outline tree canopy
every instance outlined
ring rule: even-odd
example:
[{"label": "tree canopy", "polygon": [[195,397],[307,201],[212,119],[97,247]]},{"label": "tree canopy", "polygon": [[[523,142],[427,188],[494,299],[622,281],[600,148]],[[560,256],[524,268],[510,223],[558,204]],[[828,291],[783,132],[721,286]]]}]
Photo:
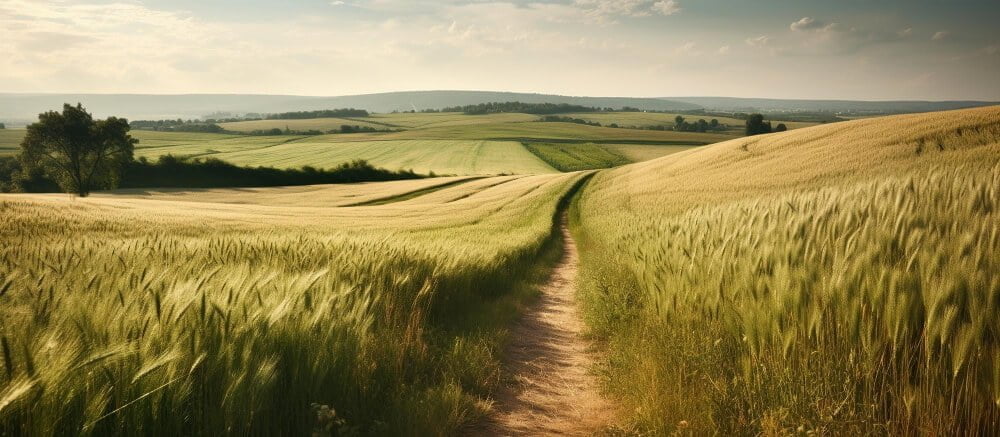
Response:
[{"label": "tree canopy", "polygon": [[772,131],[772,126],[770,121],[765,122],[762,114],[752,114],[747,118],[745,135],[750,136],[771,133]]},{"label": "tree canopy", "polygon": [[53,177],[64,191],[86,197],[94,189],[113,188],[117,185],[122,167],[132,161],[134,148],[137,141],[128,134],[130,128],[127,120],[114,117],[96,121],[79,103],[75,106],[65,104],[62,112],[50,111],[39,115],[39,121],[28,126],[26,135],[21,145],[20,161],[26,169],[40,168]]}]

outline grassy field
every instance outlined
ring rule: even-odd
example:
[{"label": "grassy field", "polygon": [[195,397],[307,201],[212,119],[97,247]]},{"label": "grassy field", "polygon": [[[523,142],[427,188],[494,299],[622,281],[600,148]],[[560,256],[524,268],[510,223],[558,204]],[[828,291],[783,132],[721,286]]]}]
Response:
[{"label": "grassy field", "polygon": [[526,148],[554,168],[563,172],[607,168],[627,164],[632,162],[624,156],[607,149],[600,145],[589,143],[525,143]]},{"label": "grassy field", "polygon": [[[285,200],[283,191],[309,189],[235,190],[145,196],[105,195],[76,200],[64,195],[4,195],[0,202],[0,286],[3,302],[0,313],[4,368],[0,373],[0,433],[17,435],[118,434],[167,435],[303,435],[331,423],[337,435],[451,435],[489,410],[488,397],[499,381],[500,352],[506,327],[530,289],[526,286],[550,238],[557,201],[580,176],[559,174],[500,180],[455,194],[441,202],[402,202],[379,206],[335,208],[322,189],[294,194],[303,202]],[[336,417],[317,411],[312,404],[333,407]],[[389,192],[416,188],[395,186]]]},{"label": "grassy field", "polygon": [[602,147],[616,154],[623,156],[631,162],[639,162],[646,161],[688,150],[696,146],[653,145],[629,144],[601,144]]},{"label": "grassy field", "polygon": [[[567,123],[537,123],[538,116],[523,114],[495,114],[476,116],[451,113],[431,114],[378,114],[368,118],[374,127],[406,129],[399,132],[307,136],[291,135],[269,136],[176,132],[132,131],[132,135],[139,140],[135,156],[153,159],[166,155],[223,159],[238,165],[289,167],[309,166],[327,168],[356,159],[365,159],[377,166],[393,169],[405,168],[424,173],[471,175],[510,173],[525,174],[554,172],[551,165],[528,152],[519,142],[548,143],[581,143],[560,149],[589,150],[602,156],[599,163],[567,165],[565,169],[601,168],[662,155],[677,149],[648,147],[701,145],[732,139],[733,135],[605,128]],[[288,126],[292,130],[327,130],[337,128],[351,120],[337,119],[312,119],[308,120],[270,120],[226,123],[226,129],[248,131]],[[0,131],[0,156],[16,155],[24,130]],[[599,149],[585,143],[601,144]]]},{"label": "grassy field", "polygon": [[400,113],[398,114],[375,114],[367,118],[368,121],[406,128],[415,129],[433,127],[498,123],[510,123],[529,122],[537,120],[538,116],[529,114],[507,113],[479,115],[467,115],[460,113]]},{"label": "grassy field", "polygon": [[597,174],[573,208],[573,220],[582,254],[581,294],[593,333],[608,343],[607,385],[636,431],[653,434],[785,435],[811,433],[822,435],[990,435],[1000,421],[1000,323],[1000,256],[1000,108],[991,108],[862,120],[720,143]]},{"label": "grassy field", "polygon": [[337,207],[380,200],[423,190],[443,184],[470,181],[470,177],[443,177],[400,181],[279,187],[244,188],[186,189],[124,189],[100,192],[92,196],[96,198],[123,199],[146,199],[164,201],[191,202],[226,204],[248,204],[262,206],[287,207]]},{"label": "grassy field", "polygon": [[0,157],[5,156],[11,156],[17,154],[20,147],[20,143],[25,133],[25,129],[0,129]]},{"label": "grassy field", "polygon": [[542,141],[549,140],[563,140],[616,143],[683,144],[706,144],[733,139],[734,135],[728,135],[705,133],[691,133],[667,131],[654,131],[597,127],[571,123],[531,122],[527,123],[494,123],[437,127],[386,134],[381,137],[388,139],[504,139],[519,140],[526,139]]},{"label": "grassy field", "polygon": [[548,173],[555,171],[540,159],[525,149],[520,143],[509,141],[429,140],[326,142],[330,137],[314,137],[266,148],[215,154],[211,156],[240,165],[286,167],[299,167],[305,165],[320,167],[330,167],[357,159],[364,159],[376,166],[391,169],[412,169],[419,173],[459,174]]},{"label": "grassy field", "polygon": [[[705,115],[666,113],[624,112],[614,112],[610,113],[585,113],[567,114],[566,116],[600,123],[605,126],[614,123],[622,127],[674,126],[677,115],[684,117],[687,122],[695,122],[700,119],[710,120],[717,119],[720,124],[727,125],[733,130],[740,131],[744,130],[745,120],[728,117]],[[790,130],[818,125],[819,123],[772,120],[774,126],[783,122]]]},{"label": "grassy field", "polygon": [[369,127],[382,130],[391,128],[385,125],[367,122],[363,119],[329,118],[317,118],[315,119],[279,120],[259,120],[221,123],[218,125],[229,131],[240,132],[250,132],[258,130],[287,129],[294,131],[300,131],[317,130],[323,132],[327,132],[333,130],[340,130],[343,125]]}]

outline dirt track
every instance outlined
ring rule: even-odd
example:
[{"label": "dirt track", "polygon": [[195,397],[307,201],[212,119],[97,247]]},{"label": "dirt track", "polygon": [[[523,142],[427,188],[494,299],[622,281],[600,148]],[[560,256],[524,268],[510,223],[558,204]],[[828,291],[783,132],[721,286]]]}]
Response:
[{"label": "dirt track", "polygon": [[590,373],[593,366],[592,346],[582,335],[584,328],[575,300],[575,283],[578,267],[578,256],[575,243],[567,228],[564,215],[561,228],[564,245],[564,254],[544,286],[539,300],[527,310],[524,316],[512,329],[512,340],[505,356],[505,370],[514,378],[510,385],[503,388],[496,399],[496,412],[480,434],[490,436],[558,435],[591,435],[605,428],[613,416],[613,407],[599,394],[596,378]]}]

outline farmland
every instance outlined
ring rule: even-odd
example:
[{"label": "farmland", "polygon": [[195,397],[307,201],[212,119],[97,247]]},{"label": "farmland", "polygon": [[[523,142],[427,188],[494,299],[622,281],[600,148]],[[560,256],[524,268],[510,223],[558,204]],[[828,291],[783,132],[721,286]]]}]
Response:
[{"label": "farmland", "polygon": [[[622,127],[633,127],[674,126],[676,116],[684,117],[688,123],[700,119],[710,120],[715,118],[720,123],[729,127],[728,131],[742,131],[745,121],[741,119],[719,116],[691,114],[632,112],[602,112],[598,113],[586,113],[566,114],[567,117],[577,118],[606,125],[615,124]],[[818,125],[820,123],[774,120],[772,124],[784,123],[790,130]]]},{"label": "farmland", "polygon": [[600,173],[592,180],[572,212],[582,255],[581,295],[593,333],[608,342],[608,385],[636,428],[654,434],[669,434],[682,427],[695,434],[908,434],[964,435],[985,433],[1000,421],[997,327],[1000,258],[997,210],[1000,199],[1000,109],[994,108],[872,119],[730,141]]},{"label": "farmland", "polygon": [[[0,330],[4,367],[0,371],[0,434],[52,435],[75,434],[306,434],[325,424],[347,435],[464,435],[511,406],[506,392],[518,381],[548,379],[510,371],[510,345],[539,333],[536,325],[518,324],[545,315],[532,305],[554,284],[548,274],[554,266],[568,278],[555,284],[575,290],[585,324],[566,322],[596,340],[596,348],[555,339],[567,351],[595,349],[596,360],[568,357],[600,384],[574,399],[607,398],[618,413],[588,419],[639,435],[753,435],[986,434],[1000,422],[1000,384],[997,316],[1000,312],[1000,234],[996,225],[1000,196],[1000,107],[865,119],[753,137],[624,129],[490,117],[484,124],[456,114],[392,114],[409,127],[390,133],[267,136],[138,131],[137,155],[152,158],[167,153],[219,158],[246,166],[323,167],[362,157],[379,166],[458,176],[374,183],[257,188],[113,190],[78,199],[61,194],[4,194],[0,204]],[[559,257],[572,239],[579,250],[579,263]],[[523,367],[540,366],[551,357],[525,359]],[[558,228],[565,210],[571,235]]]},{"label": "farmland", "polygon": [[168,199],[112,193],[74,201],[62,195],[19,195],[0,198],[0,234],[6,243],[0,250],[4,295],[0,314],[6,370],[0,376],[2,410],[0,428],[32,435],[95,433],[187,434],[191,432],[252,434],[308,433],[316,421],[310,403],[332,406],[351,428],[366,434],[445,435],[483,415],[488,409],[487,395],[496,384],[505,325],[529,291],[520,281],[531,276],[537,259],[548,243],[557,202],[579,174],[534,176],[479,185],[461,184],[442,202],[335,208],[321,200],[289,207],[277,193],[213,192],[214,199],[175,192]]}]

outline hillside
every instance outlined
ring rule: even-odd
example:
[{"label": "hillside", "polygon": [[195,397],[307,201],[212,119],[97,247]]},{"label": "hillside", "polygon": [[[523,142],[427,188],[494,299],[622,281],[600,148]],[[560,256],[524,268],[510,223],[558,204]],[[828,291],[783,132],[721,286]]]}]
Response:
[{"label": "hillside", "polygon": [[592,107],[611,107],[617,109],[627,106],[648,110],[673,111],[699,109],[697,105],[652,98],[608,97],[586,97],[500,92],[472,91],[413,91],[330,97],[311,96],[210,94],[167,95],[113,94],[0,94],[0,120],[22,124],[37,117],[39,113],[59,107],[64,103],[82,103],[99,118],[114,115],[131,119],[153,119],[196,118],[218,112],[245,113],[271,113],[330,109],[351,107],[381,113],[442,108],[492,102],[520,101],[526,103],[562,103]]},{"label": "hillside", "polygon": [[835,100],[780,99],[750,98],[717,97],[667,97],[666,100],[682,102],[702,107],[709,110],[753,112],[759,111],[849,112],[856,113],[890,114],[941,111],[997,105],[999,102],[979,101],[870,101]]},{"label": "hillside", "polygon": [[784,434],[807,431],[823,434],[975,434],[1000,421],[997,328],[1000,258],[997,215],[1000,194],[1000,106],[977,109],[861,120],[725,142],[603,172],[594,178],[575,207],[576,228],[583,250],[582,294],[594,333],[610,343],[609,383],[639,429],[669,435],[683,420],[695,434]]}]

